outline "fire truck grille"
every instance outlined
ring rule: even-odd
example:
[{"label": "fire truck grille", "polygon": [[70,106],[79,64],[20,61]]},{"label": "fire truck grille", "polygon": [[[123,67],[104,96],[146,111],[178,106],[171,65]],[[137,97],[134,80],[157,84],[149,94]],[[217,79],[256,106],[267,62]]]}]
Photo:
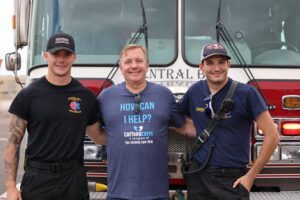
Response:
[{"label": "fire truck grille", "polygon": [[168,139],[169,143],[168,148],[169,153],[182,153],[187,151],[187,149],[191,150],[190,149],[194,140],[193,139],[182,135],[173,130],[169,130]]}]

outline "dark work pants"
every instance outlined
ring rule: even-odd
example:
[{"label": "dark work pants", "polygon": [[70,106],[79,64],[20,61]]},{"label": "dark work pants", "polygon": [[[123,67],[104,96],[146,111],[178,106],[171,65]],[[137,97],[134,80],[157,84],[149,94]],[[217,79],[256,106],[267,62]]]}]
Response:
[{"label": "dark work pants", "polygon": [[45,170],[32,168],[26,168],[21,184],[21,190],[22,200],[88,200],[89,198],[86,175],[83,165],[76,165],[70,169],[58,172],[54,172],[49,170]]},{"label": "dark work pants", "polygon": [[[130,199],[116,198],[107,197],[107,200],[128,200]],[[167,197],[165,198],[151,199],[154,200],[169,200],[169,198]]]},{"label": "dark work pants", "polygon": [[[235,180],[242,176],[246,173],[246,169],[221,168],[216,168],[207,166],[207,167],[200,171],[192,174],[187,174],[186,178],[187,180],[187,199],[190,200],[249,200],[249,191],[240,184],[235,188],[232,187]],[[197,161],[193,160],[189,170],[192,171],[199,168],[200,164]]]}]

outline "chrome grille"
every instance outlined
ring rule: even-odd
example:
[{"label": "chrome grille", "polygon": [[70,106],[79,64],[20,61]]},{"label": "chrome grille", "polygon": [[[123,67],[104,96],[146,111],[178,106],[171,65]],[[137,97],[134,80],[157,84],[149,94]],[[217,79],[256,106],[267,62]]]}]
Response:
[{"label": "chrome grille", "polygon": [[169,141],[168,148],[169,153],[182,153],[186,152],[187,148],[190,150],[191,147],[194,140],[193,138],[190,138],[186,136],[184,136],[180,134],[173,130],[170,130],[169,128],[168,141]]}]

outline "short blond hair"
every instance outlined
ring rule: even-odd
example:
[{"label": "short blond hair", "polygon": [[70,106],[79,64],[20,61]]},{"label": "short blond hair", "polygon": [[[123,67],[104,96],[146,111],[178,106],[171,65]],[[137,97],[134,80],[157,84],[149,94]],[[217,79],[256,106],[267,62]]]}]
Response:
[{"label": "short blond hair", "polygon": [[124,46],[120,53],[119,60],[119,64],[121,64],[121,62],[122,58],[127,51],[134,49],[141,49],[145,57],[147,64],[149,64],[148,53],[147,49],[141,45],[133,44],[129,44],[125,46]]}]

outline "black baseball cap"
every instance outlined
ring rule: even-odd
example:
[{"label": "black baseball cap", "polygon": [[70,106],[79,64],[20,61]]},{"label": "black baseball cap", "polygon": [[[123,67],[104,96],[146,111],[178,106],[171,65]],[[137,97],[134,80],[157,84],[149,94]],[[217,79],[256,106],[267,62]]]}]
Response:
[{"label": "black baseball cap", "polygon": [[60,32],[58,33],[56,33],[49,38],[47,45],[47,50],[49,53],[53,53],[59,50],[63,49],[73,53],[75,53],[75,45],[74,40],[72,36],[66,33]]},{"label": "black baseball cap", "polygon": [[226,48],[221,44],[219,43],[211,43],[204,45],[201,51],[201,63],[206,59],[213,56],[218,55],[226,57],[228,59],[232,59],[230,58],[232,57],[228,56]]}]

